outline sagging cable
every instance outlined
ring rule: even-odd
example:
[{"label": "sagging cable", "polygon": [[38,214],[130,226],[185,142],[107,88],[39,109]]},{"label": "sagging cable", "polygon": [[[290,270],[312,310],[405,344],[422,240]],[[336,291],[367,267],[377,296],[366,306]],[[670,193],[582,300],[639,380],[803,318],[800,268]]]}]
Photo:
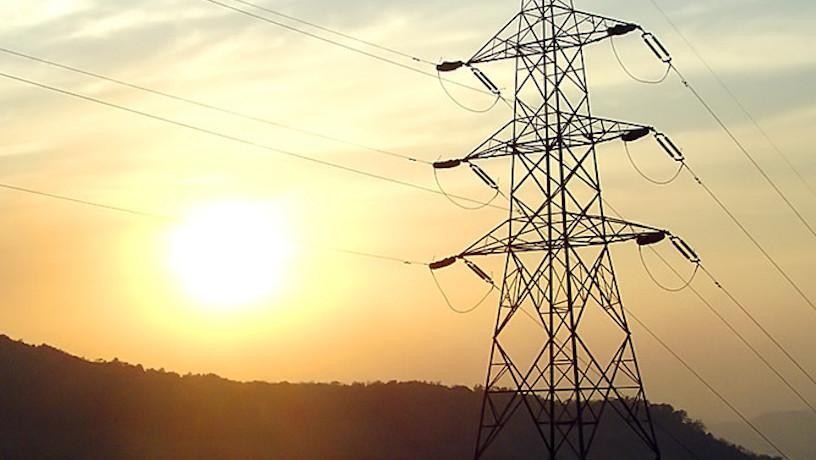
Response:
[{"label": "sagging cable", "polygon": [[434,163],[433,172],[436,185],[441,194],[453,204],[458,207],[465,210],[472,211],[480,210],[492,205],[499,196],[501,192],[497,184],[482,170],[474,165],[470,165],[475,174],[493,189],[493,195],[487,202],[481,203],[474,206],[467,205],[456,200],[444,189],[439,178],[438,169],[451,169],[461,164],[461,160],[450,160],[448,161]]},{"label": "sagging cable", "polygon": [[[479,308],[486,301],[493,291],[497,289],[495,284],[490,277],[490,276],[474,263],[460,256],[448,258],[429,264],[431,276],[436,286],[447,305],[450,310],[458,314],[468,314],[473,312]],[[465,264],[481,279],[490,285],[489,290],[476,304],[469,308],[463,309],[456,308],[443,288],[436,274],[436,271],[450,266],[456,263],[460,259],[464,260]]]},{"label": "sagging cable", "polygon": [[647,181],[658,186],[666,186],[671,184],[678,179],[683,170],[683,164],[681,163],[675,173],[669,178],[665,180],[657,179],[650,176],[641,169],[635,161],[628,146],[629,143],[624,139],[623,142],[625,153],[631,165],[636,172]]},{"label": "sagging cable", "polygon": [[672,67],[670,63],[666,63],[666,68],[663,75],[655,79],[649,79],[637,76],[625,63],[618,50],[615,43],[614,36],[610,40],[610,44],[614,55],[623,72],[633,80],[640,83],[656,85],[664,82],[670,75]]},{"label": "sagging cable", "polygon": [[675,293],[681,292],[690,287],[700,270],[701,265],[699,260],[693,262],[694,266],[694,270],[688,280],[683,283],[680,287],[670,287],[665,285],[659,281],[649,268],[645,260],[643,253],[643,249],[644,245],[639,244],[638,247],[639,256],[644,269],[651,280],[661,289],[668,292]]},{"label": "sagging cable", "polygon": [[[462,61],[445,61],[436,66],[437,73],[440,84],[445,93],[456,105],[465,110],[474,113],[485,113],[491,111],[503,98],[500,90],[481,70]],[[484,109],[477,109],[467,106],[462,103],[452,95],[445,84],[445,82],[441,75],[444,72],[453,72],[463,67],[469,67],[478,81],[492,94],[497,97],[490,106]]]}]

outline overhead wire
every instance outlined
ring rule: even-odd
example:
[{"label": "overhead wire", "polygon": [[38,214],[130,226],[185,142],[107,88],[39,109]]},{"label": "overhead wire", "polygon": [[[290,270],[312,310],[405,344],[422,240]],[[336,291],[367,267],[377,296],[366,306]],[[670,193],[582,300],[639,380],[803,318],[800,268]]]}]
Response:
[{"label": "overhead wire", "polygon": [[674,73],[680,78],[683,85],[687,88],[733,142],[779,197],[794,214],[797,218],[814,238],[816,238],[816,229],[812,226],[799,209],[787,196],[743,144],[736,136],[719,115],[680,71],[674,66],[672,66]]},{"label": "overhead wire", "polygon": [[[784,202],[787,207],[814,238],[816,238],[816,230],[804,216],[799,209],[758,162],[754,156],[745,146],[728,126],[723,119],[677,67],[673,62],[672,56],[651,33],[644,33],[642,36],[647,45],[655,54],[663,62],[668,66],[668,70],[676,75],[693,96],[700,104],[749,162],[760,174],[779,198]],[[627,70],[625,65],[616,51],[615,56],[628,75],[637,81],[643,81]],[[657,46],[651,44],[650,39],[655,42]]]},{"label": "overhead wire", "polygon": [[239,3],[283,18],[291,21],[300,23],[337,36],[353,41],[415,61],[423,64],[436,65],[436,63],[426,59],[389,47],[382,45],[324,26],[318,24],[314,22],[305,20],[262,5],[244,0],[232,0],[236,3]]},{"label": "overhead wire", "polygon": [[736,415],[756,434],[783,458],[787,460],[791,460],[789,456],[749,419],[728,399],[718,390],[671,347],[656,333],[643,322],[633,313],[627,310],[627,316],[633,320],[644,330],[702,384]]},{"label": "overhead wire", "polygon": [[683,284],[677,288],[668,287],[659,281],[649,268],[643,256],[643,248],[639,244],[638,251],[641,262],[649,278],[660,288],[665,291],[673,293],[678,293],[683,291],[690,287],[694,281],[700,269],[700,264],[696,262],[692,275],[687,280],[683,280]]},{"label": "overhead wire", "polygon": [[[339,163],[308,156],[288,150],[282,149],[232,135],[162,116],[107,101],[73,91],[60,88],[0,71],[0,77],[53,92],[112,108],[135,115],[205,134],[215,137],[287,156],[307,162],[313,163],[359,175],[438,195],[444,195],[439,191],[433,188],[344,165]],[[481,202],[465,197],[455,196],[455,198],[481,204]]]},{"label": "overhead wire", "polygon": [[640,83],[656,85],[665,82],[671,72],[671,64],[667,65],[665,72],[662,76],[656,79],[648,79],[636,76],[628,67],[623,60],[615,44],[615,38],[610,36],[610,42],[614,57],[615,57],[619,65],[625,74],[635,81]]},{"label": "overhead wire", "polygon": [[649,0],[675,32],[676,32],[692,52],[725,91],[728,96],[735,102],[736,106],[740,109],[773,149],[783,160],[794,173],[809,192],[816,198],[816,188],[808,181],[786,153],[780,148],[767,131],[720,75],[713,68],[698,49],[693,45],[677,24],[659,4],[656,0]]},{"label": "overhead wire", "polygon": [[[782,381],[785,386],[808,408],[816,414],[816,409],[793,385],[778,369],[774,366],[720,313],[690,282],[688,288],[761,362]],[[731,299],[757,328],[812,382],[812,378],[801,363],[778,341],[744,305],[731,295],[728,295]],[[678,279],[684,280],[684,278],[673,265],[671,265],[655,248],[649,247],[653,254],[657,256],[661,262],[675,274]],[[718,288],[730,294],[718,280],[714,278],[702,263],[696,263],[695,273],[698,269],[706,274]],[[620,212],[606,200],[603,200],[604,205],[608,208],[619,218],[625,220]]]},{"label": "overhead wire", "polygon": [[496,96],[492,103],[488,106],[482,109],[473,108],[466,105],[459,101],[448,89],[445,84],[445,82],[440,73],[438,73],[438,77],[440,85],[445,95],[456,105],[460,108],[466,111],[477,114],[483,114],[489,112],[495,108],[498,104],[502,98],[500,93],[496,94]]},{"label": "overhead wire", "polygon": [[[246,16],[258,20],[277,26],[282,28],[347,50],[409,71],[431,77],[435,79],[439,77],[433,72],[423,70],[380,55],[363,50],[322,36],[281,22],[223,2],[219,0],[202,0],[204,1]],[[477,87],[458,82],[453,80],[445,79],[446,82],[474,91],[485,94],[493,94],[488,91]]]},{"label": "overhead wire", "polygon": [[436,287],[446,303],[448,308],[455,313],[465,315],[475,311],[484,304],[484,303],[490,296],[496,288],[495,284],[492,283],[488,291],[477,303],[470,307],[463,309],[455,307],[449,296],[443,288],[434,270],[430,270],[430,274],[436,286]]},{"label": "overhead wire", "polygon": [[745,225],[730,209],[696,173],[687,163],[684,163],[684,167],[692,177],[704,190],[730,219],[746,236],[751,242],[803,300],[809,305],[812,310],[816,311],[816,305],[799,285],[765,248]]},{"label": "overhead wire", "polygon": [[668,179],[656,179],[651,177],[642,170],[635,161],[632,155],[627,142],[623,141],[623,143],[626,155],[633,169],[643,178],[654,185],[665,186],[672,184],[678,179],[683,170],[682,163],[678,168],[676,172]]},{"label": "overhead wire", "polygon": [[704,274],[710,279],[712,283],[726,295],[751,321],[761,331],[807,378],[812,384],[816,385],[816,378],[785,348],[758,320],[747,308],[744,304],[737,299],[718,279],[714,277],[706,267],[702,265],[701,269]]},{"label": "overhead wire", "polygon": [[[816,414],[816,408],[760,351],[741,333],[737,330],[735,326],[706,299],[693,285],[689,285],[689,289],[726,328],[750,351],[754,354],[756,358],[782,382],[785,387],[813,413]],[[683,279],[682,275],[678,272],[676,268],[668,262],[665,257],[656,250],[650,247],[652,251],[666,267],[670,269],[679,279]],[[797,367],[801,365],[791,356],[789,356]],[[765,331],[766,337],[771,334],[758,324],[761,330]],[[777,339],[768,337],[775,343]],[[749,319],[754,317],[749,314]]]},{"label": "overhead wire", "polygon": [[251,115],[205,102],[148,87],[62,63],[32,55],[32,54],[0,46],[0,52],[31,61],[112,83],[129,88],[177,101],[240,118],[295,132],[320,139],[327,140],[363,149],[380,154],[403,159],[418,163],[430,164],[430,162],[411,156],[388,150],[375,147],[325,134],[257,116]]},{"label": "overhead wire", "polygon": [[490,199],[484,202],[476,204],[472,206],[466,205],[456,201],[453,196],[449,194],[442,185],[438,175],[438,170],[433,167],[433,175],[439,191],[454,205],[464,210],[473,211],[480,210],[492,205],[501,194],[501,191],[498,187],[494,189],[494,194]]},{"label": "overhead wire", "polygon": [[[700,178],[690,167],[685,160],[681,160],[681,169],[685,168],[693,178],[749,239],[752,243],[793,288],[799,296],[803,298],[810,308],[816,311],[816,304],[793,279],[788,273],[752,234],[742,222]],[[692,93],[735,143],[749,160],[760,172],[766,180],[815,238],[816,233],[805,218],[758,163],[712,108],[673,64],[670,55],[663,60],[676,73],[683,83]],[[633,166],[646,179],[652,181],[649,177],[641,172],[633,161]]]},{"label": "overhead wire", "polygon": [[[72,196],[44,191],[5,183],[0,183],[0,189],[22,193],[48,199],[55,200],[105,211],[109,211],[141,218],[145,218],[157,221],[165,221],[169,222],[182,220],[179,216],[176,216],[146,211],[128,207],[120,206],[93,200],[83,199]],[[405,265],[416,265],[427,266],[427,263],[418,261],[389,256],[370,252],[333,247],[325,248],[339,253],[399,263]]]}]

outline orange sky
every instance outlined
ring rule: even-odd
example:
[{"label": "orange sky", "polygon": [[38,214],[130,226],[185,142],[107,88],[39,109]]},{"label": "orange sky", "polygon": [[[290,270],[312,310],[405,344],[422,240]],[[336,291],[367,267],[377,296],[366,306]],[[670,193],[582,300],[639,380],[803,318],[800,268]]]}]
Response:
[{"label": "orange sky", "polygon": [[[187,295],[167,268],[167,238],[177,224],[117,214],[10,192],[0,193],[6,224],[2,226],[2,333],[34,343],[45,342],[89,358],[112,358],[185,372],[211,372],[242,380],[345,381],[412,379],[471,384],[482,383],[496,298],[470,316],[449,312],[425,269],[349,256],[329,249],[339,247],[428,261],[460,251],[504,218],[502,210],[463,211],[439,196],[364,178],[2,81],[0,167],[2,182],[165,214],[184,215],[193,207],[223,199],[273,203],[295,240],[286,285],[254,308],[214,312]],[[0,7],[14,25],[3,30],[1,45],[267,118],[430,160],[466,153],[511,116],[501,105],[485,116],[466,113],[447,100],[436,81],[209,7],[177,1],[160,10],[152,0],[125,8],[97,2],[42,1]],[[654,88],[628,81],[604,44],[588,52],[595,114],[658,126],[683,146],[689,160],[813,297],[814,242],[676,80]],[[599,150],[606,197],[630,219],[670,230],[692,242],[707,264],[810,369],[815,367],[812,313],[688,177],[667,188],[654,188],[631,170],[618,143]],[[812,183],[816,183],[816,168],[806,139],[816,119],[816,93],[809,78],[816,63],[807,46],[810,24],[788,8],[761,18],[752,16],[749,37],[728,4],[712,10],[705,1],[674,12],[681,22]],[[625,303],[751,414],[800,406],[689,293],[669,295],[649,282],[632,245],[622,245],[613,252]],[[331,2],[318,9],[288,5],[292,13],[430,58],[464,57],[481,45],[513,11],[513,6],[481,1],[479,9],[386,1],[380,9],[358,1],[343,7]],[[430,168],[186,106],[2,55],[0,66],[5,71],[278,147],[434,187]],[[647,3],[614,11],[599,1],[579,6],[645,23],[669,44],[679,65],[706,92],[762,162],[812,221],[816,221],[815,201],[717,89],[693,56]],[[686,407],[695,417],[730,418],[690,376],[635,327],[636,341],[650,398]],[[816,394],[711,284],[702,278],[695,285],[813,398]],[[460,267],[442,276],[455,302],[467,305],[485,288]],[[673,167],[652,145],[640,144],[633,151],[651,173],[667,177]],[[451,173],[442,178],[451,191],[485,199],[491,195],[468,174]],[[660,71],[634,40],[621,45],[638,72]],[[491,101],[457,90],[463,101],[479,106]],[[513,84],[499,66],[492,75],[502,87]],[[681,267],[689,268],[667,247],[661,248]],[[498,274],[500,263],[485,261],[484,266]],[[490,171],[506,183],[499,165]]]}]

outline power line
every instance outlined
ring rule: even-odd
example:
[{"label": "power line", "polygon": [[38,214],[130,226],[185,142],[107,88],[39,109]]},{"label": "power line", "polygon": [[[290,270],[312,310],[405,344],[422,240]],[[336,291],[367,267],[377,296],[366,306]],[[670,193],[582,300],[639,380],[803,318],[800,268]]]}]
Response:
[{"label": "power line", "polygon": [[297,22],[340,37],[362,44],[406,58],[423,64],[436,65],[436,63],[401,51],[366,40],[317,24],[313,22],[301,19],[261,5],[244,0],[232,0],[235,2],[284,18],[291,21]]},{"label": "power line", "polygon": [[0,46],[0,52],[39,63],[87,76],[170,99],[226,114],[232,116],[260,123],[314,137],[368,150],[375,153],[403,159],[413,162],[429,164],[430,162],[392,151],[369,146],[364,144],[336,137],[256,116],[250,115],[197,100],[154,89],[126,81],[83,69]]},{"label": "power line", "polygon": [[[686,286],[752,353],[774,374],[775,374],[790,391],[813,412],[816,413],[816,408],[794,387],[792,383],[765,358],[725,317],[689,282]],[[725,292],[728,296],[765,336],[813,383],[816,383],[804,367],[759,321],[753,314],[728,291],[724,287],[718,280],[714,278],[708,269],[701,264],[696,264],[695,273],[699,270],[706,274],[717,287]],[[685,281],[683,276],[657,251],[653,248],[649,247],[652,253],[681,280]],[[604,204],[619,218],[624,219],[619,211],[604,199]]]},{"label": "power line", "polygon": [[64,195],[56,194],[18,186],[5,183],[0,183],[0,188],[13,191],[29,194],[51,199],[58,200],[109,211],[158,220],[173,220],[174,218],[170,216],[147,212],[139,210],[82,199],[77,198]]},{"label": "power line", "polygon": [[[780,380],[793,394],[798,399],[816,415],[816,409],[793,385],[788,379],[781,374],[759,350],[750,343],[747,338],[736,329],[734,325],[725,318],[693,285],[689,285],[688,288],[726,327],[735,336],[762,362],[764,366],[780,379]],[[667,267],[679,278],[683,279],[682,275],[658,252],[653,248],[649,247],[652,251],[662,262]],[[757,326],[776,344],[777,342],[763,326],[759,325]],[[801,365],[791,356],[787,357],[793,360],[794,364],[801,368]],[[749,313],[747,313],[749,317],[756,324],[759,322]],[[780,347],[787,356],[785,349]],[[701,269],[706,270],[701,265]]]},{"label": "power line", "polygon": [[[3,72],[0,72],[0,77],[4,78],[75,98],[105,106],[136,115],[201,133],[238,143],[280,154],[308,162],[321,165],[355,174],[438,195],[444,195],[439,190],[351,167],[338,163],[311,157],[287,150],[282,149],[184,122],[157,115],[75,92],[67,90]],[[454,196],[458,199],[481,204],[481,202],[467,197]],[[500,209],[504,208],[491,205]]]},{"label": "power line", "polygon": [[[101,202],[82,199],[71,196],[43,191],[14,185],[6,183],[0,183],[0,189],[4,189],[50,199],[93,208],[101,210],[114,212],[142,218],[147,218],[162,221],[175,221],[182,220],[177,216],[167,215],[114,205]],[[396,262],[405,265],[418,265],[427,266],[427,263],[418,261],[399,258],[370,252],[332,247],[327,247],[329,249],[339,253],[387,261]]]},{"label": "power line", "polygon": [[758,327],[768,339],[772,341],[776,347],[782,351],[785,355],[808,379],[812,383],[816,386],[816,380],[804,367],[799,361],[794,358],[790,352],[776,340],[774,336],[751,314],[742,302],[741,302],[712,275],[705,267],[701,267],[702,271],[714,284],[718,288],[752,321],[752,323]]},{"label": "power line", "polygon": [[738,148],[787,206],[793,212],[797,218],[806,228],[815,239],[816,237],[816,229],[814,229],[796,206],[792,202],[771,177],[767,173],[748,150],[741,142],[712,107],[702,96],[696,89],[676,67],[672,66],[673,70],[681,80],[683,84],[694,96],[734,143]]},{"label": "power line", "polygon": [[738,107],[752,123],[773,149],[785,162],[811,194],[816,196],[816,190],[805,178],[790,158],[776,143],[758,121],[754,115],[750,112],[742,101],[730,87],[713,68],[671,18],[665,10],[660,6],[656,0],[649,0],[651,4],[655,7],[667,22],[685,43],[696,57],[735,103]]},{"label": "power line", "polygon": [[752,243],[800,296],[816,312],[816,305],[786,271],[747,228],[742,222],[718,196],[700,178],[685,162],[684,167],[694,179],[723,211],[748,238]]},{"label": "power line", "polygon": [[[224,3],[218,0],[202,0],[232,11],[285,29],[293,32],[298,33],[325,43],[345,49],[379,61],[387,63],[412,72],[438,79],[438,74],[427,71],[408,65],[402,63],[392,59],[357,48],[287,24],[269,18],[235,6]],[[446,82],[474,91],[485,94],[495,95],[489,91],[452,80],[445,79]]]},{"label": "power line", "polygon": [[753,423],[732,403],[676,352],[650,328],[643,323],[639,318],[630,311],[628,311],[627,316],[635,321],[642,328],[670,354],[679,362],[702,384],[724,404],[746,424],[751,430],[759,436],[780,455],[787,460],[791,460],[774,442]]}]

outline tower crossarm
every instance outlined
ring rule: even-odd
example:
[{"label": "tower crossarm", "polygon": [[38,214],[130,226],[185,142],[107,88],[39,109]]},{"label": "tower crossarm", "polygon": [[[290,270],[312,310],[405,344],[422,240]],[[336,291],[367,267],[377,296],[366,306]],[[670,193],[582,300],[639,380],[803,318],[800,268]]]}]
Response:
[{"label": "tower crossarm", "polygon": [[[546,227],[545,216],[517,217],[504,222],[465,250],[459,257],[467,257],[539,251],[553,251],[568,247],[584,247],[606,245],[634,240],[642,247],[660,242],[670,235],[668,231],[618,219],[598,216],[567,214],[567,235],[556,235],[550,240],[540,230]],[[552,228],[559,228],[562,222],[551,222]],[[513,232],[509,232],[512,226]]]},{"label": "tower crossarm", "polygon": [[[565,5],[554,3],[552,14],[545,14],[536,2],[531,1],[524,9],[511,20],[468,61],[468,65],[511,59],[522,56],[530,57],[544,54],[556,49],[566,49],[585,46],[613,36],[622,35],[641,29],[638,25],[624,21],[595,14],[575,10]],[[557,29],[556,40],[544,40],[539,31],[544,27]]]},{"label": "tower crossarm", "polygon": [[530,155],[552,151],[562,148],[575,148],[604,143],[620,139],[630,142],[645,136],[654,131],[653,127],[621,121],[580,115],[564,116],[568,121],[564,123],[563,133],[558,135],[547,129],[548,121],[544,116],[537,115],[518,118],[507,123],[463,158],[456,160],[441,161],[435,165],[440,169],[474,161],[518,155]]}]

